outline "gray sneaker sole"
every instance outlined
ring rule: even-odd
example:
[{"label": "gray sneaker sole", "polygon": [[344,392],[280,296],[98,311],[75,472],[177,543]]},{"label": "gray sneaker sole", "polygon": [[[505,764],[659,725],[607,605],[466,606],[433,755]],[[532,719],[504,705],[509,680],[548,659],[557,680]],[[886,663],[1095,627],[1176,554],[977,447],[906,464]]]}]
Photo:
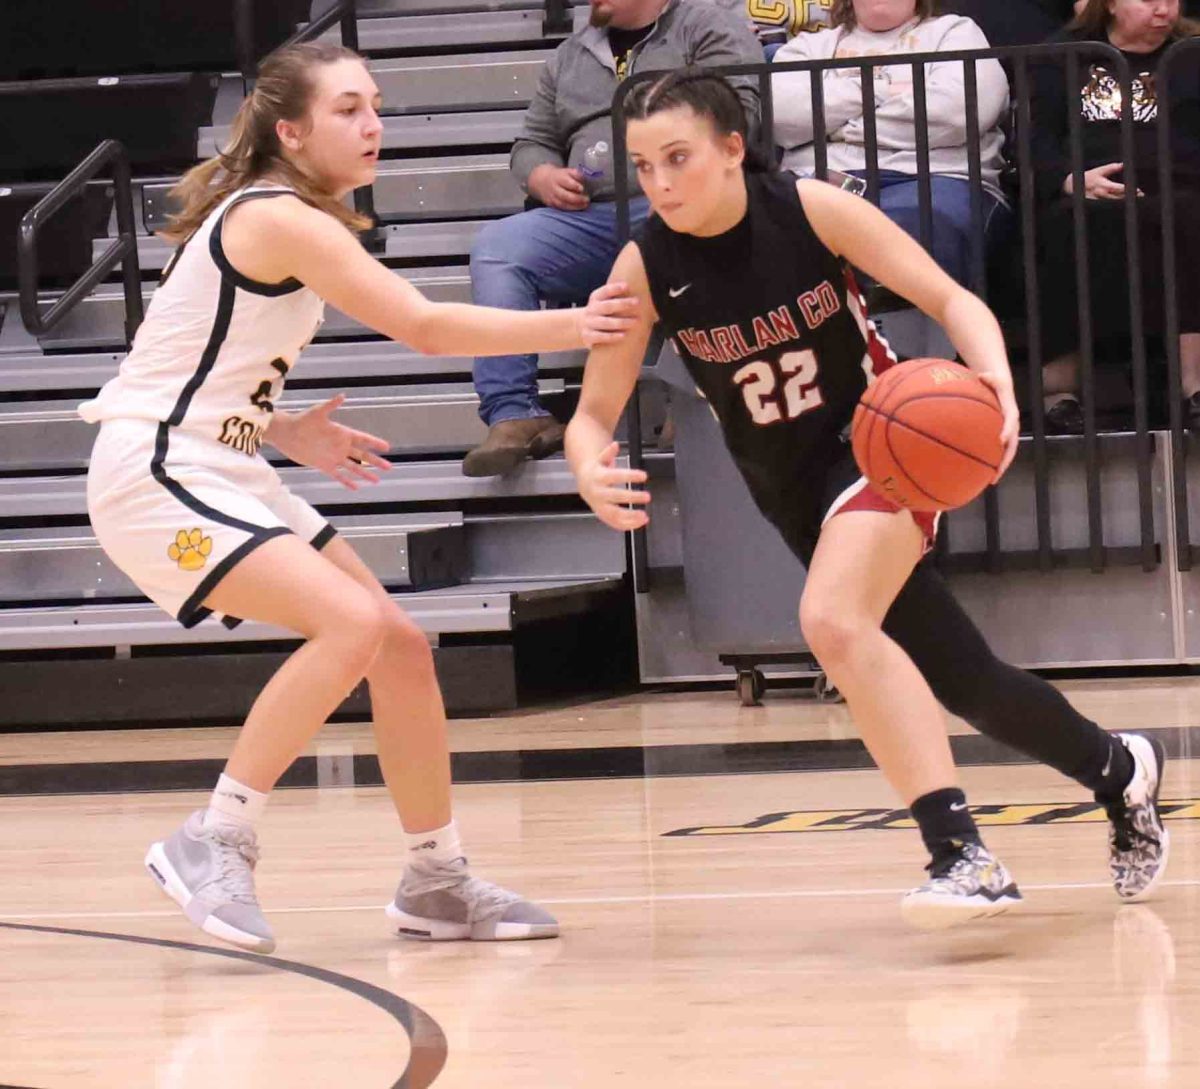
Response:
[{"label": "gray sneaker sole", "polygon": [[154,842],[145,856],[144,864],[151,876],[166,895],[180,906],[190,921],[211,936],[244,950],[259,953],[271,953],[276,947],[275,941],[242,931],[209,914],[202,920],[195,919],[189,908],[194,897],[168,859],[162,842]]},{"label": "gray sneaker sole", "polygon": [[981,895],[960,896],[931,893],[911,892],[901,900],[901,914],[904,921],[914,928],[922,930],[939,930],[968,923],[980,919],[994,917],[1008,912],[1023,902],[1019,892],[1005,893],[995,900]]},{"label": "gray sneaker sole", "polygon": [[473,925],[425,918],[412,915],[398,908],[393,901],[386,906],[385,910],[399,937],[422,941],[512,941],[556,938],[559,934],[558,924],[494,923],[486,922]]}]

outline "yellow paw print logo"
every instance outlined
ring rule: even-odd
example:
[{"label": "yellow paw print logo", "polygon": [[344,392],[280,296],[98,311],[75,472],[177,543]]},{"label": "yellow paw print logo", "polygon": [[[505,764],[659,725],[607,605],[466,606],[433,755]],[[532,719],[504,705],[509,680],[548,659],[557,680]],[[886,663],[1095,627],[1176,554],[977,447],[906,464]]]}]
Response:
[{"label": "yellow paw print logo", "polygon": [[169,558],[176,562],[181,570],[191,572],[200,570],[204,567],[212,550],[213,544],[211,537],[204,536],[199,528],[194,528],[189,531],[179,530],[167,551]]}]

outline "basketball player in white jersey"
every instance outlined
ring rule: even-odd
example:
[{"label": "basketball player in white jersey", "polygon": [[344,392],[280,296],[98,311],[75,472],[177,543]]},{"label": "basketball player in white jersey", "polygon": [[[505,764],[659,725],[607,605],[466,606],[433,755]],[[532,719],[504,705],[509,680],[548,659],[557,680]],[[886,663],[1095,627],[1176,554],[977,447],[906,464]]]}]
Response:
[{"label": "basketball player in white jersey", "polygon": [[182,206],[167,237],[181,243],[117,377],[79,411],[101,427],[88,474],[88,511],[101,546],[142,591],[188,627],[214,616],[231,626],[246,618],[295,631],[307,640],[275,674],[253,705],[207,808],[193,813],[175,834],[151,846],[145,864],[163,888],[205,932],[246,949],[269,953],[276,943],[257,901],[252,873],[258,858],[256,830],[271,788],[332,712],[364,676],[369,684],[380,765],[408,839],[408,850],[398,892],[387,910],[399,934],[429,939],[518,939],[556,936],[557,922],[520,896],[470,875],[452,816],[445,717],[428,641],[349,546],[309,504],[289,492],[259,451],[265,441],[294,462],[315,467],[350,487],[377,480],[387,442],[333,421],[340,397],[300,414],[275,408],[286,377],[319,325],[326,300],[362,323],[424,352],[460,355],[548,351],[605,343],[622,336],[634,304],[612,287],[595,292],[586,309],[524,313],[431,301],[367,254],[351,232],[367,225],[343,201],[352,190],[373,180],[380,146],[379,93],[361,57],[340,47],[310,44],[279,51],[264,62],[254,91],[240,109],[226,152],[189,172],[174,194]]}]

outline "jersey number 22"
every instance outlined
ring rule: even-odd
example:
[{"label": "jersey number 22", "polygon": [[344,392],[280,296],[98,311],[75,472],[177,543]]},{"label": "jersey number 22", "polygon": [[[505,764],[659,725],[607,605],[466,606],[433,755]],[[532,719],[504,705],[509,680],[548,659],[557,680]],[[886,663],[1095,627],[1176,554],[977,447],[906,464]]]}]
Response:
[{"label": "jersey number 22", "polygon": [[766,426],[785,420],[794,420],[803,413],[819,407],[823,402],[822,394],[816,384],[818,364],[815,354],[809,349],[784,353],[775,364],[764,360],[755,360],[741,367],[733,376],[733,381],[742,387],[747,409],[756,425]]}]

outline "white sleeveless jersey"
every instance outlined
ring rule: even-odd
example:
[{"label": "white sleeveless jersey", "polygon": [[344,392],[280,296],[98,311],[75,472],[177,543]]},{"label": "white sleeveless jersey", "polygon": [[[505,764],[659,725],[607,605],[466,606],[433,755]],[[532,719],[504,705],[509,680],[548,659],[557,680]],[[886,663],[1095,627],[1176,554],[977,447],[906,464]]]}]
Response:
[{"label": "white sleeveless jersey", "polygon": [[123,418],[146,419],[211,438],[244,454],[256,456],[288,372],[323,320],[324,301],[295,279],[273,285],[256,282],[240,274],[226,259],[221,240],[223,217],[235,203],[293,192],[281,187],[249,187],[234,194],[215,208],[173,259],[151,301],[132,348],[114,379],[107,383],[95,399],[82,403],[78,412],[90,423]]}]

